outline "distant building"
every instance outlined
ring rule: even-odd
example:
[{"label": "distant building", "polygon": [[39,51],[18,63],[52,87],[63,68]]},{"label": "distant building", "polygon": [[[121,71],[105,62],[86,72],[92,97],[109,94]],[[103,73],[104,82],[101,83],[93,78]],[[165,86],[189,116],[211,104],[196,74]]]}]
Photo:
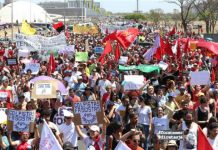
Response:
[{"label": "distant building", "polygon": [[85,20],[85,19],[93,16],[97,16],[98,14],[98,13],[92,9],[94,5],[95,7],[95,9],[100,9],[100,2],[94,2],[94,0],[85,0],[87,1],[81,0],[67,0],[69,1],[65,3],[63,2],[47,2],[39,3],[39,5],[45,9],[49,14],[56,14],[64,16],[68,19],[71,20],[81,20],[81,19]]}]

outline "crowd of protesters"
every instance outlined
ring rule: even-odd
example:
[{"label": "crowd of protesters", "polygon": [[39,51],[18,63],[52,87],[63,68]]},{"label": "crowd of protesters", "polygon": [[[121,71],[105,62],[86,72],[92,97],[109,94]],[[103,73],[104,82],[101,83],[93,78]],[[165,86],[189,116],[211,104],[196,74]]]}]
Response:
[{"label": "crowd of protesters", "polygon": [[[191,86],[190,84],[189,71],[211,70],[212,68],[216,68],[217,56],[206,56],[206,49],[196,49],[182,55],[182,59],[179,63],[175,57],[164,56],[162,60],[168,64],[168,68],[159,72],[144,73],[137,70],[129,71],[120,71],[118,68],[119,62],[114,61],[114,54],[112,53],[105,56],[107,61],[103,63],[98,62],[99,55],[95,54],[93,49],[96,47],[103,47],[102,39],[106,36],[100,33],[96,35],[87,34],[83,35],[72,34],[66,41],[71,45],[75,45],[75,51],[86,51],[86,40],[88,40],[88,45],[89,61],[81,63],[76,62],[74,55],[60,54],[55,58],[56,66],[55,72],[48,74],[48,61],[41,60],[39,53],[32,53],[25,59],[36,60],[40,63],[40,72],[36,75],[32,75],[30,70],[24,74],[25,65],[22,61],[22,56],[18,58],[18,65],[11,67],[6,65],[6,57],[11,58],[17,57],[19,52],[15,43],[11,42],[7,46],[1,43],[0,62],[1,60],[0,85],[0,90],[8,90],[12,93],[9,100],[0,102],[2,108],[21,110],[36,110],[36,119],[33,133],[24,132],[20,133],[8,130],[6,124],[1,124],[0,131],[0,149],[5,150],[18,149],[16,150],[38,149],[43,121],[45,120],[53,132],[57,140],[64,150],[75,149],[83,150],[78,144],[78,138],[85,145],[85,149],[94,150],[114,150],[121,140],[132,150],[143,150],[151,149],[158,150],[162,149],[173,150],[197,149],[197,134],[199,124],[212,146],[218,131],[217,119],[218,97],[218,81],[214,80],[203,86],[199,85]],[[54,116],[58,113],[58,109],[65,106],[70,107],[76,102],[83,101],[101,101],[104,112],[104,125],[76,126],[72,115],[65,115],[64,124],[57,126],[54,122]],[[65,87],[68,91],[68,94],[56,99],[27,99],[24,93],[31,92],[32,86],[29,82],[33,77],[47,75],[57,79],[64,83]],[[152,42],[152,30],[142,26],[140,33],[136,40],[128,49],[122,51],[122,56],[127,56],[128,60],[126,66],[143,64],[156,65],[160,62],[153,57],[151,61],[146,61],[143,55],[148,49],[150,45],[143,45],[147,41]],[[124,75],[143,75],[147,78],[142,88],[138,90],[125,91],[123,87],[123,79]],[[185,135],[182,140],[164,140],[159,138],[158,131],[169,130],[174,131],[183,130]],[[176,34],[170,37],[173,46],[175,39],[187,36],[183,34],[178,35]],[[3,56],[8,48],[8,56]],[[162,33],[164,38],[168,35]],[[199,38],[197,34],[195,37]]]}]

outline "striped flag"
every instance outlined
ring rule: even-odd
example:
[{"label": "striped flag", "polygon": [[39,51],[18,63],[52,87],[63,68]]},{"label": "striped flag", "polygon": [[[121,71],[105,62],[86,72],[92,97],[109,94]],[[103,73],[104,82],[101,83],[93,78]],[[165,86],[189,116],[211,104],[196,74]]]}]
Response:
[{"label": "striped flag", "polygon": [[156,53],[157,49],[161,46],[160,41],[160,35],[157,35],[155,38],[154,44],[153,45],[143,56],[145,59],[146,60],[150,61],[155,53]]}]

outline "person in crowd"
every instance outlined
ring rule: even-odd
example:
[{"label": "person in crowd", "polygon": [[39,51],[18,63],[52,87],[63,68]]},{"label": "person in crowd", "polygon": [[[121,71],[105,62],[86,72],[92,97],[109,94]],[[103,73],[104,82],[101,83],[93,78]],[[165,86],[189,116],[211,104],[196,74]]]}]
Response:
[{"label": "person in crowd", "polygon": [[217,138],[218,130],[218,124],[214,122],[212,123],[208,126],[208,130],[209,134],[207,138],[209,142],[212,146],[215,150],[217,146],[217,144],[215,141],[216,136]]},{"label": "person in crowd", "polygon": [[197,138],[198,126],[194,121],[193,117],[191,113],[186,113],[184,117],[184,119],[181,124],[180,123],[179,129],[183,131],[185,133],[183,133],[184,135],[182,140],[180,140],[179,150],[196,149],[197,147]]},{"label": "person in crowd", "polygon": [[138,110],[138,123],[142,125],[143,127],[143,134],[145,135],[146,139],[144,146],[144,149],[146,150],[147,148],[147,141],[149,134],[151,130],[152,118],[152,113],[151,108],[148,103],[142,96],[140,99],[140,106]]},{"label": "person in crowd", "polygon": [[162,107],[158,107],[157,112],[158,110],[157,115],[158,113],[157,117],[153,117],[152,122],[151,135],[152,133],[151,137],[154,137],[154,149],[160,149],[160,147],[162,148],[166,147],[166,141],[162,140],[159,140],[158,137],[158,132],[160,131],[169,130],[169,120],[167,115],[164,115],[164,111]]},{"label": "person in crowd", "polygon": [[209,111],[206,97],[202,96],[201,98],[200,96],[200,107],[199,105],[195,112],[195,116],[196,122],[202,129],[205,127],[206,127],[210,117],[210,113]]},{"label": "person in crowd", "polygon": [[105,138],[106,132],[106,127],[104,123],[102,130],[102,133],[100,133],[100,129],[97,125],[93,125],[89,127],[89,132],[88,130],[89,136],[88,135],[83,133],[81,130],[80,126],[76,126],[76,130],[78,134],[83,141],[85,145],[86,149],[91,149],[89,150],[94,149],[103,150],[104,148],[104,146],[106,142]]},{"label": "person in crowd", "polygon": [[185,94],[186,90],[184,86],[181,86],[179,90],[180,90],[180,94],[177,95],[175,99],[175,100],[179,105],[181,108],[181,103],[184,99],[185,101]]},{"label": "person in crowd", "polygon": [[82,101],[91,101],[96,100],[95,94],[93,93],[92,92],[91,87],[86,87],[84,92],[82,96],[81,94],[81,97]]},{"label": "person in crowd", "polygon": [[35,125],[34,132],[35,137],[33,139],[29,139],[30,135],[30,133],[28,132],[20,132],[20,140],[13,141],[11,137],[11,131],[8,132],[8,139],[11,146],[16,147],[17,150],[21,150],[34,149],[35,146],[37,146],[37,143],[39,139],[39,132],[37,127]]},{"label": "person in crowd", "polygon": [[176,130],[174,129],[178,129],[179,125],[182,123],[182,119],[183,121],[186,115],[190,110],[188,110],[188,105],[187,101],[183,101],[181,105],[182,105],[181,109],[177,110],[173,115],[173,116],[170,120],[170,124],[169,124],[171,129]]},{"label": "person in crowd", "polygon": [[207,125],[207,127],[203,128],[203,132],[207,138],[209,134],[208,130],[208,126],[209,128],[210,124],[215,123],[217,122],[217,118],[215,117],[211,117],[208,122]]},{"label": "person in crowd", "polygon": [[121,139],[122,135],[123,127],[120,123],[114,122],[111,124],[111,131],[112,129],[111,133],[112,131],[111,135],[110,135],[107,143],[108,143],[107,149],[110,150],[114,150]]}]

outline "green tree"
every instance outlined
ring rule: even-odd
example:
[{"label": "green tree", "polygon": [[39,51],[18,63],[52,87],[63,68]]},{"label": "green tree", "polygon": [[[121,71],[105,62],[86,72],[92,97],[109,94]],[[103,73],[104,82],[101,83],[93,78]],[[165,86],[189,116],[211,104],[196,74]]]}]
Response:
[{"label": "green tree", "polygon": [[164,15],[164,11],[161,9],[152,9],[151,11],[150,9],[148,16],[149,16],[149,20],[150,20],[154,23],[156,24],[154,25],[158,25],[158,24],[162,19],[163,21]]},{"label": "green tree", "polygon": [[145,15],[137,13],[132,13],[134,14],[128,14],[124,16],[124,19],[131,20],[144,20],[145,19]]}]

